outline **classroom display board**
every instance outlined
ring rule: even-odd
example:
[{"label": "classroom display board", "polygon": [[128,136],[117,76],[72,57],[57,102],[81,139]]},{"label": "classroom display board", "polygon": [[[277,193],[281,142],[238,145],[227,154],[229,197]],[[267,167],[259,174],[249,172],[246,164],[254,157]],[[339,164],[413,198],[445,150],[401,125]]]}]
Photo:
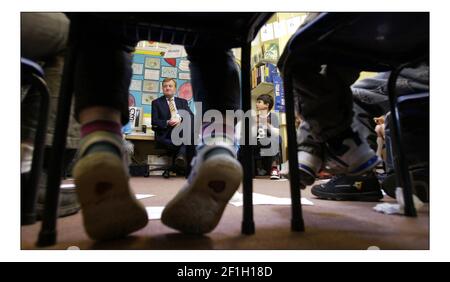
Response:
[{"label": "classroom display board", "polygon": [[129,90],[129,107],[139,107],[143,108],[143,123],[151,127],[151,104],[153,100],[163,95],[162,82],[167,77],[176,79],[177,84],[177,90],[176,97],[182,98],[187,100],[191,109],[195,114],[194,101],[190,79],[189,62],[186,57],[167,58],[164,52],[152,51],[141,51],[137,50],[134,54],[132,67],[133,71],[132,79]]}]

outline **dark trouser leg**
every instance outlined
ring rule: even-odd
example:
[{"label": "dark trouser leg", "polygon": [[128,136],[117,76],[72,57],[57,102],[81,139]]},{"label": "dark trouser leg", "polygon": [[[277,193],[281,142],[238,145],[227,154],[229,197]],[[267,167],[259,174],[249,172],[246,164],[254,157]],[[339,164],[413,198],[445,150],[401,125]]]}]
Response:
[{"label": "dark trouser leg", "polygon": [[353,117],[353,101],[350,86],[358,77],[360,71],[330,65],[323,67],[306,63],[299,63],[292,72],[294,93],[299,96],[299,107],[300,113],[306,121],[310,124],[311,134],[317,141],[324,142],[331,138],[336,136],[343,132],[350,127]]},{"label": "dark trouser leg", "polygon": [[235,110],[240,108],[240,86],[238,69],[233,57],[231,50],[225,48],[211,47],[192,47],[186,49],[190,62],[191,80],[195,101],[202,102],[202,108],[203,112],[210,109],[214,109],[220,111],[223,115],[226,110]]},{"label": "dark trouser leg", "polygon": [[[77,18],[81,30],[78,34],[79,39],[78,55],[75,67],[74,81],[75,89],[75,115],[78,120],[79,113],[84,109],[95,106],[100,106],[112,108],[120,112],[122,124],[128,123],[128,104],[129,86],[131,81],[132,69],[131,70],[132,58],[131,53],[137,42],[137,38],[130,37],[125,33],[122,25],[88,17],[84,19]],[[100,55],[94,50],[106,42],[108,44],[107,48],[103,48]]]}]

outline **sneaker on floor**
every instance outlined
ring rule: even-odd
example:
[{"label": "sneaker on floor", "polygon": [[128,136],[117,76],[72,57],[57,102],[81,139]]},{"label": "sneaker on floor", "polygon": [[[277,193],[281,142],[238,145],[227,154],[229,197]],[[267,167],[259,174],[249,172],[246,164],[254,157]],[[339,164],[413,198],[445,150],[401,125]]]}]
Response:
[{"label": "sneaker on floor", "polygon": [[316,178],[316,176],[320,169],[322,165],[322,159],[319,157],[304,151],[299,151],[298,154],[298,159],[299,171],[300,181],[303,185],[307,186],[313,184]]},{"label": "sneaker on floor", "polygon": [[122,141],[119,137],[112,133],[100,131],[89,134],[81,140],[80,149],[80,155],[82,156],[75,165],[73,174],[75,179],[75,183],[78,196],[82,209],[83,221],[86,232],[93,240],[106,240],[124,237],[129,234],[142,228],[148,223],[148,217],[144,206],[136,199],[129,186],[129,176],[127,166],[123,158],[123,151]]},{"label": "sneaker on floor", "polygon": [[280,178],[280,173],[277,167],[273,167],[271,170],[271,172],[270,179],[273,180],[279,180]]},{"label": "sneaker on floor", "polygon": [[358,176],[339,175],[334,177],[326,183],[313,186],[311,190],[312,194],[322,199],[340,200],[349,201],[378,201],[383,198],[380,185],[375,174],[372,172],[367,174]]},{"label": "sneaker on floor", "polygon": [[328,150],[327,154],[325,167],[328,172],[335,174],[360,175],[370,171],[382,161],[371,148],[365,139],[361,139],[357,132],[351,132],[346,138],[339,142],[329,143],[327,145]]},{"label": "sneaker on floor", "polygon": [[[300,181],[303,187],[313,184],[316,178],[316,176],[322,165],[322,160],[318,157],[304,151],[298,151],[298,159],[299,173]],[[280,175],[289,178],[289,162],[287,161],[282,164],[282,170],[280,171]]]},{"label": "sneaker on floor", "polygon": [[[60,189],[59,201],[57,213],[58,217],[63,217],[75,214],[81,209],[80,204],[77,198],[76,189],[75,184],[61,184]],[[43,214],[45,201],[45,196],[47,185],[47,173],[43,172],[42,177],[41,175],[38,191],[38,197],[37,201],[36,210],[37,218],[41,219]]]},{"label": "sneaker on floor", "polygon": [[238,188],[241,182],[243,173],[241,165],[236,158],[236,154],[233,149],[226,145],[215,145],[211,146],[205,146],[197,151],[197,155],[192,162],[192,169],[187,182],[173,199],[168,203],[163,211],[161,219],[164,224],[183,233],[198,234],[202,234],[210,232],[215,228],[220,220],[226,206],[228,202]]}]

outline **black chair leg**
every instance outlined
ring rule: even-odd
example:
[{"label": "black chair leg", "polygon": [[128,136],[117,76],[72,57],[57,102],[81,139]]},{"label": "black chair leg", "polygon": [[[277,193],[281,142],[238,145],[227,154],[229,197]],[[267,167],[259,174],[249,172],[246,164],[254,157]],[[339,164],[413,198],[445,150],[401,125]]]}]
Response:
[{"label": "black chair leg", "polygon": [[67,131],[69,121],[72,97],[74,88],[73,83],[75,61],[76,55],[74,46],[69,46],[65,60],[62,80],[56,120],[52,149],[50,157],[48,172],[48,180],[46,193],[44,210],[41,229],[38,240],[37,245],[41,247],[55,245],[57,236],[56,229],[57,213],[63,162],[63,155],[66,143]]},{"label": "black chair leg", "polygon": [[195,147],[194,142],[192,137],[191,144],[186,146],[186,162],[187,160],[185,175],[186,180],[189,176],[192,169],[191,164],[191,162],[195,155]]},{"label": "black chair leg", "polygon": [[287,138],[288,155],[289,159],[289,173],[292,207],[291,230],[294,231],[299,231],[303,232],[305,230],[302,212],[300,186],[300,179],[298,170],[297,145],[297,137],[295,125],[295,111],[292,84],[292,77],[287,73],[284,79],[284,89],[286,105]]},{"label": "black chair leg", "polygon": [[417,215],[416,210],[413,203],[412,182],[409,174],[408,165],[404,151],[402,147],[403,141],[402,130],[397,102],[396,91],[396,82],[401,70],[410,64],[407,64],[399,67],[393,71],[392,71],[388,81],[388,91],[390,104],[392,123],[392,145],[396,156],[395,159],[395,170],[397,185],[397,187],[403,187],[403,194],[405,205],[405,216],[416,217]]},{"label": "black chair leg", "polygon": [[[243,128],[245,129],[244,136],[244,145],[241,145],[242,155],[245,162],[242,163],[243,169],[243,211],[242,234],[250,235],[255,233],[255,226],[253,216],[253,202],[252,197],[253,187],[253,155],[252,146],[249,144],[250,124],[249,120],[244,119],[245,125]],[[249,43],[242,47],[242,53],[241,57],[242,67],[242,108],[244,112],[246,112],[251,109],[251,96],[250,73],[251,43]]]},{"label": "black chair leg", "polygon": [[32,87],[31,91],[37,90],[40,94],[40,106],[38,120],[38,124],[35,137],[32,164],[31,170],[28,178],[24,180],[21,193],[22,199],[21,224],[24,225],[32,224],[36,222],[36,204],[38,192],[38,188],[40,177],[42,173],[43,160],[47,127],[48,119],[49,99],[49,91],[46,82],[40,77],[35,74],[31,74],[31,81]]}]

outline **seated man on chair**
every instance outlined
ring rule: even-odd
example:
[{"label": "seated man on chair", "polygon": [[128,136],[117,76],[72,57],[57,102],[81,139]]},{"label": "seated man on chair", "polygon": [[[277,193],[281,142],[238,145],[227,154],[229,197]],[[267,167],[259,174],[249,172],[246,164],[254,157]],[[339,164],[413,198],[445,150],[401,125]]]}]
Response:
[{"label": "seated man on chair", "polygon": [[186,100],[181,98],[175,97],[176,91],[176,81],[172,78],[164,78],[162,85],[164,97],[162,96],[152,102],[152,128],[155,132],[155,137],[157,142],[170,151],[174,153],[174,163],[178,170],[185,171],[186,167],[186,149],[184,144],[178,146],[174,145],[171,136],[173,129],[181,123],[182,119],[178,111],[183,110],[187,111],[192,117],[193,115]]}]

